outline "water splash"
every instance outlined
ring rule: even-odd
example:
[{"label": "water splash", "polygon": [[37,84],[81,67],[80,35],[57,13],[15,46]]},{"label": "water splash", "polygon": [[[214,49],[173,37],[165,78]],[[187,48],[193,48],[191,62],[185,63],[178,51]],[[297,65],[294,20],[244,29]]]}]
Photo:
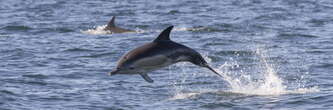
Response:
[{"label": "water splash", "polygon": [[258,71],[250,71],[252,72],[256,72],[260,74],[261,78],[254,78],[253,74],[248,73],[242,69],[239,71],[238,76],[233,76],[230,74],[238,74],[233,71],[231,70],[240,66],[239,65],[236,61],[227,62],[219,67],[218,71],[224,76],[225,80],[229,83],[231,88],[230,92],[246,94],[255,95],[276,95],[289,94],[293,93],[295,94],[300,93],[315,92],[319,91],[318,87],[306,88],[297,88],[293,90],[288,90],[287,88],[287,84],[284,84],[283,78],[282,80],[277,74],[277,67],[273,64],[268,61],[269,60],[266,52],[263,51],[263,49],[257,48],[255,52],[256,57],[259,61],[258,65],[254,68],[249,68],[251,69],[255,69]]},{"label": "water splash", "polygon": [[[183,92],[187,90],[180,90],[170,99],[181,99],[194,97],[203,93],[212,92],[217,94],[221,92],[229,92],[232,94],[256,95],[272,95],[295,94],[302,94],[316,92],[320,91],[317,86],[311,87],[298,86],[298,88],[290,89],[291,84],[286,83],[278,74],[278,66],[276,66],[265,51],[265,50],[261,48],[257,48],[253,53],[254,53],[256,65],[248,68],[240,65],[238,61],[231,59],[218,67],[220,68],[216,69],[223,77],[223,80],[227,82],[230,85],[226,91],[224,88],[215,88],[207,90],[197,90],[197,91],[192,88],[187,88],[181,85],[180,89],[188,89],[192,92]],[[211,59],[205,57],[210,64]],[[297,84],[300,85],[306,85],[304,84]],[[299,80],[298,83],[302,83]],[[184,81],[187,77],[183,79]]]},{"label": "water splash", "polygon": [[[229,74],[235,74],[230,70],[234,67],[239,67],[238,63],[236,62],[231,62],[233,63],[226,62],[225,64],[221,65],[219,69],[218,69],[220,73],[222,73],[225,78],[225,80],[229,83],[231,88],[230,92],[246,94],[255,95],[272,95],[293,94],[299,94],[311,92],[317,92],[319,91],[318,87],[302,88],[297,88],[293,90],[288,90],[287,88],[288,84],[285,84],[283,80],[279,77],[277,73],[277,69],[278,67],[271,62],[275,62],[273,61],[268,61],[269,59],[268,55],[263,49],[259,48],[257,48],[255,52],[255,54],[258,60],[259,60],[259,64],[254,68],[249,68],[258,70],[256,72],[260,74],[261,78],[254,78],[254,74],[247,73],[241,69],[239,76],[235,77]],[[250,72],[255,72],[254,70]]]}]

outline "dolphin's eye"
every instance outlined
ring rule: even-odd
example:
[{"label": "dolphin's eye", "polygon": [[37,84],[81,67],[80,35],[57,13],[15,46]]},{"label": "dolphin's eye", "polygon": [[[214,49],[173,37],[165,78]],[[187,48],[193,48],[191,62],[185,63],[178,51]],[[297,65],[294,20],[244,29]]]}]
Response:
[{"label": "dolphin's eye", "polygon": [[133,67],[128,68],[132,70],[135,68]]}]

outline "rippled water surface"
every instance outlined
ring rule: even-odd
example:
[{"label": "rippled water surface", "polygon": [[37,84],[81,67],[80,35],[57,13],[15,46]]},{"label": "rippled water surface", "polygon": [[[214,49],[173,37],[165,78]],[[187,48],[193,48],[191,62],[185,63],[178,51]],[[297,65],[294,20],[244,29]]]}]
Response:
[{"label": "rippled water surface", "polygon": [[[78,109],[101,110],[201,110],[206,109],[223,110],[268,110],[272,109],[283,110],[321,110],[333,109],[333,15],[333,1],[329,0],[209,0],[205,1],[195,0],[119,0],[115,1],[105,0],[0,0],[0,13],[0,110],[67,110]],[[128,51],[138,46],[151,41],[165,28],[173,24],[175,27],[171,34],[171,39],[188,46],[200,52],[213,67],[225,77],[220,78],[208,70],[193,65],[189,63],[180,63],[153,72],[149,75],[156,81],[152,84],[145,81],[138,75],[119,75],[110,77],[107,73],[116,66],[117,60]],[[118,26],[138,31],[133,33],[109,34],[102,29],[113,16],[117,16],[116,22]]]}]

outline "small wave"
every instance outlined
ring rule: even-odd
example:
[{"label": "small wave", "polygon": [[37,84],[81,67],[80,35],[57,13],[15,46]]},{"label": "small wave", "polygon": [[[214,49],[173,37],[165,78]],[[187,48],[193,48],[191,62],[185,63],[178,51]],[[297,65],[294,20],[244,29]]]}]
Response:
[{"label": "small wave", "polygon": [[0,93],[3,93],[7,95],[14,95],[12,96],[18,95],[13,92],[8,90],[0,90]]},{"label": "small wave", "polygon": [[48,76],[41,74],[31,74],[29,75],[21,75],[24,77],[34,78],[39,79],[44,79],[48,78]]},{"label": "small wave", "polygon": [[320,90],[318,86],[313,86],[315,87],[304,88],[300,88],[293,90],[288,90],[284,93],[289,94],[301,94],[310,93],[319,92]]},{"label": "small wave", "polygon": [[184,99],[195,98],[201,95],[208,94],[210,94],[222,96],[235,96],[244,95],[244,94],[233,92],[228,91],[212,90],[199,90],[201,91],[193,92],[195,91],[189,92],[183,92],[177,93],[173,96],[170,98],[168,99],[171,100],[177,100]]},{"label": "small wave", "polygon": [[167,13],[170,14],[175,14],[180,13],[180,11],[176,10],[171,10]]},{"label": "small wave", "polygon": [[279,91],[281,90],[274,91],[277,89],[272,89],[264,88],[266,89],[254,88],[243,88],[243,90],[226,90],[222,91],[214,90],[209,90],[194,92],[183,92],[177,93],[167,100],[178,100],[195,98],[206,94],[211,94],[219,96],[246,96],[250,95],[263,96],[272,96],[288,94],[302,94],[318,92],[320,91],[318,87],[316,85],[315,87],[305,88],[300,88],[293,90],[287,90]]},{"label": "small wave", "polygon": [[251,55],[255,54],[251,51],[246,51],[238,50],[240,51],[234,50],[223,50],[225,51],[220,51],[216,53],[216,54],[224,56],[226,55],[230,55],[245,56]]},{"label": "small wave", "polygon": [[[199,32],[217,32],[222,30],[220,30],[215,28],[209,27],[197,26],[199,27],[176,27],[172,30],[175,31],[184,31]],[[145,32],[160,32],[164,30],[151,30],[149,31],[142,31]]]},{"label": "small wave", "polygon": [[71,49],[67,49],[63,51],[72,52],[89,52],[94,50],[80,48],[69,48]]},{"label": "small wave", "polygon": [[56,28],[55,30],[61,33],[74,32],[74,30],[68,28],[62,27],[60,28]]},{"label": "small wave", "polygon": [[294,94],[302,94],[318,92],[321,90],[316,86],[314,87],[304,88],[300,88],[292,90],[288,90],[284,88],[274,87],[267,87],[267,85],[256,86],[250,85],[246,85],[248,86],[243,86],[243,87],[231,90],[229,92],[241,94],[248,95],[260,95],[264,96],[275,95]]},{"label": "small wave", "polygon": [[47,83],[43,81],[25,81],[24,84],[32,85],[36,85],[43,86],[47,85]]},{"label": "small wave", "polygon": [[109,52],[107,53],[95,54],[83,56],[80,57],[92,58],[96,58],[106,56],[110,56],[116,54],[115,52]]},{"label": "small wave", "polygon": [[2,29],[13,31],[25,31],[33,29],[34,28],[32,28],[28,26],[7,26]]},{"label": "small wave", "polygon": [[320,49],[311,49],[313,50],[308,50],[305,52],[310,53],[319,54],[323,54],[327,53],[327,51]]},{"label": "small wave", "polygon": [[315,65],[312,67],[319,68],[333,68],[333,64],[331,63],[320,63],[322,64]]},{"label": "small wave", "polygon": [[307,22],[311,24],[313,25],[311,26],[318,27],[322,26],[328,23],[330,21],[327,19],[312,19],[308,21]]},{"label": "small wave", "polygon": [[318,36],[306,34],[292,34],[286,33],[282,33],[277,36],[277,37],[284,38],[293,38],[297,37],[310,38],[318,38]]},{"label": "small wave", "polygon": [[10,37],[10,35],[2,34],[0,34],[0,38],[3,37]]}]

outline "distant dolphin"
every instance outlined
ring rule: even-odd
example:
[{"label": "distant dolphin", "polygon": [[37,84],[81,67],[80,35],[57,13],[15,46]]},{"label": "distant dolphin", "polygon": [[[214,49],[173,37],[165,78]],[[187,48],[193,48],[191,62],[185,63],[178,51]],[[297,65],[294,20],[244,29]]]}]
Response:
[{"label": "distant dolphin", "polygon": [[194,50],[188,47],[170,40],[170,33],[173,27],[174,26],[170,26],[160,33],[160,35],[152,42],[148,43],[133,50],[132,50],[126,54],[120,59],[118,63],[117,68],[110,72],[110,75],[121,74],[140,74],[147,82],[152,83],[153,81],[147,74],[147,73],[178,62],[190,62],[196,65],[207,68],[215,73],[220,76],[222,76],[213,69],[212,69],[200,54]]},{"label": "distant dolphin", "polygon": [[135,31],[122,28],[116,26],[115,23],[115,16],[113,16],[111,20],[110,20],[108,24],[104,29],[106,31],[110,31],[112,33],[122,33],[131,32],[135,32]]}]

